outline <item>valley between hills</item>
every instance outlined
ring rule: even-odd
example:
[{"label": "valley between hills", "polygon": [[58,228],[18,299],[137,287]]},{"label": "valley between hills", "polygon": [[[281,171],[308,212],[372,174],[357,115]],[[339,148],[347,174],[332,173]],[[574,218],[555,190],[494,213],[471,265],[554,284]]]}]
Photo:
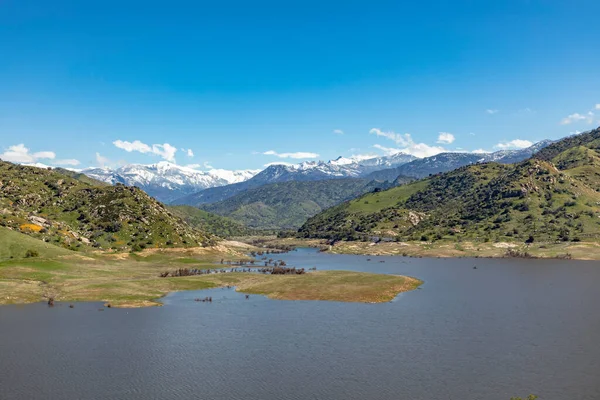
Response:
[{"label": "valley between hills", "polygon": [[[415,161],[431,170],[434,160],[413,160],[386,170],[367,169],[363,176],[320,179],[307,178],[306,169],[290,169],[284,181],[259,184],[248,183],[241,191],[238,183],[207,189],[218,202],[202,202],[208,198],[200,193],[190,197],[198,203],[165,205],[138,187],[104,182],[83,172],[0,163],[0,304],[46,301],[101,301],[116,307],[159,305],[158,299],[173,291],[235,286],[241,292],[283,299],[379,302],[392,300],[398,293],[417,288],[422,282],[410,277],[341,271],[283,271],[275,255],[268,255],[265,267],[272,268],[260,274],[256,267],[264,261],[249,255],[310,246],[332,253],[390,255],[413,257],[491,257],[600,259],[600,128],[558,141],[545,142],[529,152],[511,153],[506,163],[481,159],[467,162],[459,155],[439,156],[445,171],[416,173]],[[395,174],[405,165],[403,174]]]}]

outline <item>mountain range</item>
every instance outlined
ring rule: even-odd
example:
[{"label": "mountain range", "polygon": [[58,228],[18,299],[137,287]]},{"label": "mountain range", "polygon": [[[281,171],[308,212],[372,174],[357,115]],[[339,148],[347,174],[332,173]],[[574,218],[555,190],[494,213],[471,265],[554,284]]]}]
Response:
[{"label": "mountain range", "polygon": [[294,165],[275,164],[269,166],[254,176],[249,180],[225,186],[210,188],[175,200],[171,204],[183,204],[195,206],[222,201],[246,190],[257,188],[268,184],[294,181],[301,182],[362,177],[371,180],[367,175],[382,169],[393,168],[416,159],[416,157],[402,153],[389,156],[372,158],[363,160],[339,157],[331,161],[305,162]]},{"label": "mountain range", "polygon": [[398,176],[403,176],[421,179],[430,175],[453,170],[467,165],[488,162],[495,162],[503,164],[509,164],[525,160],[552,143],[554,143],[550,140],[543,140],[525,149],[513,150],[502,150],[490,153],[470,153],[450,152],[442,153],[428,157],[414,160],[408,163],[403,164],[395,168],[385,169],[371,174],[371,179],[384,180],[391,180]]},{"label": "mountain range", "polygon": [[550,144],[550,139],[535,144],[529,148],[517,150],[505,150],[483,154],[450,152],[424,158],[418,158],[403,153],[399,153],[389,156],[371,158],[362,160],[342,157],[326,162],[306,162],[295,165],[271,165],[248,180],[234,184],[206,189],[196,193],[174,200],[172,204],[183,204],[197,206],[204,204],[220,202],[247,190],[257,188],[267,184],[294,181],[313,181],[337,178],[362,178],[368,181],[393,181],[402,176],[401,182],[404,182],[406,177],[415,178],[422,178],[436,173],[449,171],[466,165],[492,161],[502,163],[511,163],[523,160]]},{"label": "mountain range", "polygon": [[532,157],[514,164],[502,164],[497,162],[477,163],[383,191],[367,194],[324,211],[311,218],[300,228],[299,235],[303,237],[354,240],[382,237],[390,239],[433,241],[437,240],[514,241],[529,243],[536,241],[596,241],[600,235],[600,128],[595,130],[552,143],[544,143]]},{"label": "mountain range", "polygon": [[138,187],[157,199],[166,203],[189,194],[205,189],[244,181],[250,179],[260,171],[256,170],[246,170],[234,171],[218,169],[213,169],[209,171],[199,171],[192,168],[177,165],[165,161],[150,165],[129,164],[117,169],[103,168],[89,168],[78,171],[99,181],[111,184],[121,183],[125,185]]},{"label": "mountain range", "polygon": [[443,153],[424,158],[418,158],[401,152],[388,156],[376,157],[364,159],[339,157],[329,161],[305,162],[293,165],[276,164],[268,166],[263,170],[244,170],[234,171],[219,169],[201,171],[167,162],[161,162],[150,165],[129,164],[116,169],[104,168],[89,168],[72,172],[86,176],[97,182],[102,182],[113,185],[118,183],[138,187],[162,202],[177,205],[189,205],[196,206],[225,200],[246,190],[257,188],[268,184],[295,181],[299,182],[351,178],[392,182],[398,177],[422,178],[434,174],[448,171],[470,164],[493,161],[501,163],[511,163],[524,160],[552,142],[545,140],[525,149],[517,150],[505,150],[483,154],[452,152]]}]

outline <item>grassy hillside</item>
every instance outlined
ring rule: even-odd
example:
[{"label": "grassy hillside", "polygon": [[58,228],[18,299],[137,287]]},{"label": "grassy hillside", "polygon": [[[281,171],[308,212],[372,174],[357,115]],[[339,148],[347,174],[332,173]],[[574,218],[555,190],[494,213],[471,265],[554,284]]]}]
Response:
[{"label": "grassy hillside", "polygon": [[168,206],[168,208],[173,214],[178,216],[188,223],[190,226],[198,228],[204,231],[223,238],[229,238],[237,236],[249,236],[257,233],[255,230],[251,229],[240,223],[232,219],[215,214],[190,206]]},{"label": "grassy hillside", "polygon": [[43,258],[50,258],[59,256],[73,254],[68,250],[42,241],[4,227],[0,227],[0,260],[38,257]]},{"label": "grassy hillside", "polygon": [[213,240],[211,235],[190,227],[182,220],[171,213],[161,204],[139,189],[120,185],[114,186],[98,186],[61,174],[57,171],[16,165],[0,161],[0,225],[62,247],[75,250],[87,246],[125,250],[168,246],[181,247],[196,246],[209,243]]},{"label": "grassy hillside", "polygon": [[303,182],[288,182],[272,184],[245,191],[218,203],[202,205],[203,209],[216,214],[227,216],[252,228],[261,229],[283,229],[298,228],[310,217],[331,206],[381,187],[389,187],[389,183],[371,182],[361,179],[334,179],[330,180]]},{"label": "grassy hillside", "polygon": [[473,165],[385,191],[366,195],[328,210],[310,219],[299,231],[300,236],[344,239],[362,239],[373,235],[404,240],[419,240],[428,241],[441,239],[487,241],[594,241],[600,237],[600,162],[595,150],[600,144],[599,129],[555,144],[543,150],[535,158],[513,165],[503,165],[494,163]]}]

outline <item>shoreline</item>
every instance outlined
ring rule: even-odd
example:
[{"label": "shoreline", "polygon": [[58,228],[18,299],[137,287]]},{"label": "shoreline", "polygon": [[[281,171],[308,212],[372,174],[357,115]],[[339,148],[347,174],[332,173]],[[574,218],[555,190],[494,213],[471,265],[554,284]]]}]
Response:
[{"label": "shoreline", "polygon": [[172,292],[209,289],[236,285],[238,292],[264,295],[271,299],[294,300],[314,300],[377,303],[390,301],[401,293],[415,289],[423,283],[416,278],[365,272],[337,271],[318,271],[302,274],[275,275],[241,271],[188,276],[171,276],[161,277],[165,270],[192,269],[230,269],[231,265],[220,263],[244,259],[239,252],[225,254],[216,249],[183,249],[185,250],[150,251],[140,254],[89,254],[85,257],[58,257],[13,259],[0,262],[0,304],[22,304],[44,302],[52,299],[58,303],[99,302],[122,308],[161,306],[160,299]]},{"label": "shoreline", "polygon": [[328,254],[343,254],[373,256],[400,256],[418,258],[494,258],[533,259],[556,259],[589,261],[600,260],[600,243],[585,242],[569,243],[537,243],[526,245],[521,243],[499,242],[495,243],[459,242],[385,242],[376,243],[353,241],[340,241],[331,246],[325,239],[272,238],[268,239],[262,238],[263,243],[273,246],[279,245],[317,248]]}]

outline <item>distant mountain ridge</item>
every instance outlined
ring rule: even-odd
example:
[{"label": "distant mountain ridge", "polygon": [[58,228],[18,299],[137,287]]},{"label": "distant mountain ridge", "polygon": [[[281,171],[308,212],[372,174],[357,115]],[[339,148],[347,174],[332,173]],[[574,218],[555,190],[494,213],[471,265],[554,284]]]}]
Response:
[{"label": "distant mountain ridge", "polygon": [[271,165],[247,181],[219,187],[211,188],[174,200],[171,204],[199,206],[205,204],[220,202],[247,190],[257,188],[267,184],[294,181],[310,181],[325,180],[333,178],[363,178],[368,180],[387,181],[393,182],[399,177],[423,178],[432,174],[450,171],[463,166],[483,162],[492,161],[507,164],[525,160],[541,149],[549,145],[553,141],[547,140],[535,144],[529,148],[517,150],[503,150],[491,153],[470,153],[448,152],[425,158],[419,158],[403,153],[399,153],[389,156],[360,159],[346,158],[342,157],[326,162],[306,162],[295,165]]},{"label": "distant mountain ridge", "polygon": [[[71,170],[98,181],[113,185],[118,183],[138,187],[157,199],[166,203],[195,205],[218,202],[243,191],[271,183],[294,181],[312,181],[342,178],[364,178],[370,180],[380,180],[393,182],[398,176],[420,178],[440,172],[444,172],[477,162],[494,161],[502,163],[512,163],[525,159],[549,144],[552,141],[542,141],[526,149],[518,150],[506,150],[484,154],[449,152],[430,157],[420,158],[402,152],[387,156],[367,158],[355,157],[339,157],[333,160],[305,162],[293,165],[281,164],[270,165],[263,170],[240,170],[236,171],[217,169],[202,171],[164,161],[152,165],[130,164],[116,169],[104,168],[88,168],[81,170]],[[40,168],[51,168],[42,164],[34,164]]]},{"label": "distant mountain ridge", "polygon": [[295,181],[300,182],[347,178],[356,178],[367,177],[371,173],[382,169],[395,167],[418,159],[410,154],[398,153],[393,155],[366,159],[360,159],[339,157],[331,161],[305,162],[294,165],[277,164],[271,165],[247,181],[220,187],[211,188],[174,200],[172,204],[185,204],[194,206],[222,201],[243,191],[260,187],[267,184]]},{"label": "distant mountain ridge", "polygon": [[[126,165],[116,169],[106,168],[88,168],[76,171],[96,180],[110,184],[120,183],[125,185],[138,187],[157,199],[166,203],[187,204],[176,200],[204,190],[245,182],[258,174],[263,173],[256,181],[261,184],[250,184],[248,188],[259,186],[266,183],[289,181],[302,181],[352,177],[358,177],[379,169],[398,166],[417,158],[402,152],[391,156],[377,157],[365,160],[340,157],[332,161],[305,162],[291,166],[282,164],[276,164],[268,167],[264,170],[241,170],[235,171],[220,169],[214,169],[207,171],[202,171],[164,161],[152,165],[132,164]],[[237,192],[235,187],[224,191],[224,193]],[[42,163],[31,166],[46,168]],[[218,200],[224,199],[218,196]]]},{"label": "distant mountain ridge", "polygon": [[206,171],[201,171],[167,162],[161,162],[151,165],[143,165],[133,164],[124,166],[115,170],[107,168],[86,168],[80,172],[94,179],[111,184],[121,183],[125,185],[138,187],[157,199],[164,202],[168,202],[186,195],[208,188],[222,186],[247,180],[254,176],[259,170],[247,170],[233,171],[217,169]]},{"label": "distant mountain ridge", "polygon": [[467,165],[478,163],[491,162],[495,162],[503,164],[510,164],[522,161],[532,156],[542,149],[553,143],[551,140],[543,140],[525,149],[513,150],[502,150],[491,153],[468,153],[450,152],[442,153],[432,156],[415,160],[392,169],[378,171],[370,175],[370,178],[377,179],[388,178],[392,176],[402,176],[420,179],[433,174],[448,172]]}]

